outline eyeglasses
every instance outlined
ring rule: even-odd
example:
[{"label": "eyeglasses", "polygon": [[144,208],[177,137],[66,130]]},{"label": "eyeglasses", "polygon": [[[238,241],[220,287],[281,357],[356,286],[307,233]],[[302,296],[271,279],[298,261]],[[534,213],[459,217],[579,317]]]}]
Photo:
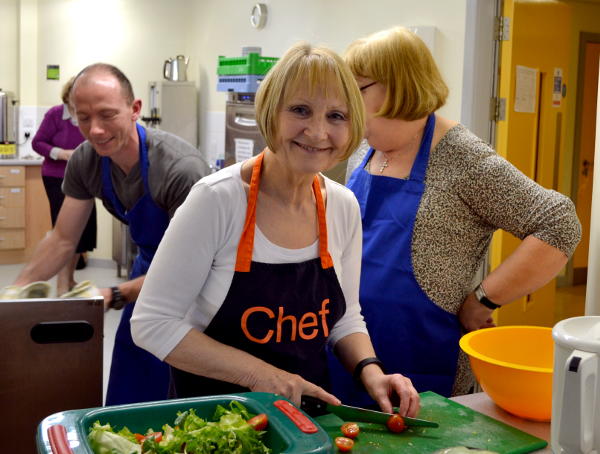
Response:
[{"label": "eyeglasses", "polygon": [[375,82],[372,82],[362,87],[359,87],[359,90],[362,92],[373,85],[377,83],[377,81],[373,81]]}]

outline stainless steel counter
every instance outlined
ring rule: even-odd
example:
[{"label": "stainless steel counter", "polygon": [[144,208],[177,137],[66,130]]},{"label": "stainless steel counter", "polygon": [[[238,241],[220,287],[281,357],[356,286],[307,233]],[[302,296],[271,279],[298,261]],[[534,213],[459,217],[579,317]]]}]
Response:
[{"label": "stainless steel counter", "polygon": [[550,428],[550,422],[538,422],[526,420],[515,416],[508,413],[496,405],[486,393],[482,392],[451,398],[453,401],[512,426],[518,429],[545,440],[549,443],[545,449],[534,451],[537,453],[552,453],[550,446],[550,439],[551,435]]}]

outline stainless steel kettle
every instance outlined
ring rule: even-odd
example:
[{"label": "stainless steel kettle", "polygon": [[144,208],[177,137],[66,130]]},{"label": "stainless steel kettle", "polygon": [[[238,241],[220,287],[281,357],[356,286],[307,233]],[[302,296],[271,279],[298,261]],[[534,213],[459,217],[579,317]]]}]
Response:
[{"label": "stainless steel kettle", "polygon": [[164,78],[171,81],[187,81],[187,66],[190,58],[183,55],[178,55],[174,58],[170,58],[164,62],[163,70]]}]

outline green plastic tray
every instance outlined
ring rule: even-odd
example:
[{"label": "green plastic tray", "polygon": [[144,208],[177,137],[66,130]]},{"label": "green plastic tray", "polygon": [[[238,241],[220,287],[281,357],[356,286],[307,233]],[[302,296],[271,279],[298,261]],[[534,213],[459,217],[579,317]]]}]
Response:
[{"label": "green plastic tray", "polygon": [[[504,454],[516,454],[527,453],[546,447],[548,442],[459,404],[433,392],[420,393],[421,407],[418,417],[439,423],[439,428],[410,428],[406,431],[398,434],[389,432],[385,426],[379,424],[359,423],[361,431],[352,450],[353,454],[395,453],[410,454],[423,454],[432,453],[440,449],[456,446],[464,446],[488,450]],[[334,414],[328,414],[314,418],[329,434],[332,438],[342,435],[340,429],[344,421]]]},{"label": "green plastic tray", "polygon": [[[317,424],[315,433],[305,433],[287,416],[273,404],[286,399],[274,394],[251,392],[244,393],[162,401],[59,412],[44,419],[38,427],[36,442],[39,454],[94,454],[86,441],[89,429],[97,419],[103,424],[107,422],[119,428],[126,425],[131,431],[144,433],[149,427],[156,429],[167,423],[172,424],[177,412],[194,408],[199,416],[206,419],[212,418],[216,405],[227,406],[231,400],[239,401],[252,413],[267,413],[269,420],[268,432],[263,439],[266,445],[276,453],[305,453],[324,454],[333,452],[332,442],[326,432]],[[54,437],[54,450],[51,446],[48,431],[52,427],[53,434],[63,434]],[[314,421],[303,413],[309,423]]]},{"label": "green plastic tray", "polygon": [[218,75],[265,75],[278,60],[279,58],[262,56],[257,53],[250,53],[246,56],[238,57],[229,57],[219,56],[217,72]]}]

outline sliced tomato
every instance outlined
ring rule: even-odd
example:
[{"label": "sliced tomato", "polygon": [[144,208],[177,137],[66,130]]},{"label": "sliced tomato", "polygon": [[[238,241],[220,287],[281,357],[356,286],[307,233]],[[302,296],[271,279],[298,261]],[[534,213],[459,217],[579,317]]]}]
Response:
[{"label": "sliced tomato", "polygon": [[386,424],[388,428],[391,432],[397,433],[401,433],[407,429],[407,425],[406,427],[403,417],[398,414],[393,414],[388,420]]},{"label": "sliced tomato", "polygon": [[247,421],[249,425],[251,425],[256,431],[260,431],[265,430],[268,424],[268,418],[266,414],[262,413],[255,416]]},{"label": "sliced tomato", "polygon": [[336,437],[335,440],[335,444],[339,451],[342,452],[348,452],[353,449],[354,442],[352,439],[345,437]]},{"label": "sliced tomato", "polygon": [[351,422],[346,422],[348,423],[344,423],[341,427],[341,431],[345,437],[353,439],[357,437],[360,433],[360,429],[357,423]]},{"label": "sliced tomato", "polygon": [[136,439],[139,444],[143,444],[144,441],[151,438],[155,440],[156,442],[160,442],[162,439],[162,432],[153,432],[151,433],[146,435],[138,434],[140,433],[135,433],[134,435]]}]

